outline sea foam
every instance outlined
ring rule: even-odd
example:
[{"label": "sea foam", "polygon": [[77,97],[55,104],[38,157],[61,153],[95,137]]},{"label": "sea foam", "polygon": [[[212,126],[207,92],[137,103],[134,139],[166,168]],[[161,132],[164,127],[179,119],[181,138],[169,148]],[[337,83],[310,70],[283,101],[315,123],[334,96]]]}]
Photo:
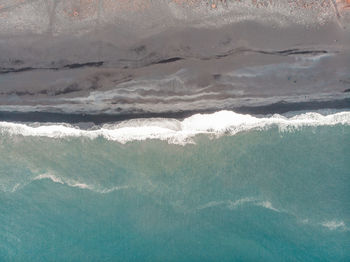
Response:
[{"label": "sea foam", "polygon": [[350,112],[348,111],[325,115],[319,113],[313,112],[299,114],[291,117],[287,117],[277,114],[267,117],[258,117],[246,114],[240,114],[230,111],[220,111],[210,114],[196,114],[183,120],[161,118],[141,119],[130,120],[113,124],[106,124],[97,128],[86,130],[66,124],[38,124],[32,125],[20,123],[4,122],[0,122],[0,133],[4,134],[55,138],[78,137],[86,137],[92,139],[102,137],[108,140],[124,143],[132,141],[140,141],[148,139],[157,139],[166,141],[170,143],[181,144],[193,143],[192,137],[201,134],[205,134],[216,137],[226,134],[231,135],[250,130],[261,130],[276,126],[282,131],[308,126],[319,126],[350,125]]},{"label": "sea foam", "polygon": [[[100,188],[100,187],[89,184],[88,184],[71,179],[69,179],[61,177],[48,173],[44,173],[37,176],[32,179],[32,181],[47,179],[53,181],[51,182],[57,183],[71,187],[77,187],[75,188],[85,189],[99,193],[105,194],[124,189],[128,189],[129,187],[128,185],[120,186],[114,186],[110,188]],[[16,191],[17,187],[13,189],[12,192]]]},{"label": "sea foam", "polygon": [[270,201],[264,200],[259,200],[258,198],[250,197],[246,197],[234,201],[230,200],[224,201],[212,201],[200,206],[197,208],[198,210],[210,208],[219,206],[223,206],[232,210],[247,204],[252,204],[256,206],[262,207],[277,212],[281,212],[280,210],[274,207]]},{"label": "sea foam", "polygon": [[348,229],[343,221],[339,220],[333,220],[329,221],[326,221],[320,224],[324,227],[328,228],[330,230],[345,230],[347,231]]}]

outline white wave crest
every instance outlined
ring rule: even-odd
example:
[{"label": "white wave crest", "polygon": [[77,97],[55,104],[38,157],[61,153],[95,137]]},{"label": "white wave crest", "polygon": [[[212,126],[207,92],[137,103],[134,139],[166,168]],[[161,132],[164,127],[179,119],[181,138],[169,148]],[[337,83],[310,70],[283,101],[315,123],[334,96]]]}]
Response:
[{"label": "white wave crest", "polygon": [[0,122],[0,133],[7,133],[13,135],[34,136],[54,138],[75,137],[86,137],[93,139],[100,137],[117,142],[124,143],[131,141],[140,141],[148,139],[158,139],[168,141],[169,143],[180,144],[193,143],[192,138],[199,134],[207,134],[217,136],[225,134],[233,135],[239,132],[255,129],[262,130],[276,125],[281,131],[308,126],[350,125],[350,112],[346,111],[333,114],[325,115],[313,112],[305,113],[288,118],[284,116],[277,114],[267,117],[257,117],[246,114],[240,114],[230,111],[221,111],[210,114],[196,114],[181,121],[174,119],[141,119],[125,121],[117,124],[108,124],[104,125],[98,129],[90,130],[83,130],[77,127],[65,124],[59,124],[32,126],[24,124],[7,122]]},{"label": "white wave crest", "polygon": [[263,201],[256,204],[257,205],[263,207],[267,209],[269,209],[276,212],[280,212],[280,210],[276,209],[278,208],[273,207],[272,203],[268,201]]},{"label": "white wave crest", "polygon": [[332,221],[326,221],[320,224],[323,226],[329,229],[330,230],[345,230],[347,229],[345,223],[342,221],[334,220],[330,220]]},{"label": "white wave crest", "polygon": [[253,205],[262,207],[277,212],[281,212],[281,211],[274,207],[270,201],[262,201],[256,198],[250,197],[246,197],[234,201],[230,200],[222,201],[212,201],[200,206],[197,208],[198,210],[210,208],[224,205],[226,207],[230,209],[235,209],[241,206],[248,204],[253,204]]},{"label": "white wave crest", "polygon": [[204,209],[205,209],[218,206],[220,205],[224,205],[227,204],[227,201],[211,201],[207,203],[196,208],[199,210]]},{"label": "white wave crest", "polygon": [[111,188],[104,188],[100,189],[95,186],[70,179],[62,178],[49,173],[45,173],[37,176],[32,179],[35,180],[33,181],[38,180],[48,179],[55,183],[57,183],[71,187],[77,187],[77,188],[90,190],[95,192],[104,194],[111,193],[111,192],[129,188],[130,187],[126,185],[124,186],[115,186]]},{"label": "white wave crest", "polygon": [[64,184],[64,183],[61,178],[54,176],[55,175],[44,173],[46,174],[42,174],[37,176],[32,180],[37,180],[48,179],[55,183],[57,183]]},{"label": "white wave crest", "polygon": [[240,206],[248,203],[255,202],[257,201],[257,199],[248,197],[240,199],[239,199],[235,201],[231,201],[228,203],[228,207],[231,209],[234,209]]}]

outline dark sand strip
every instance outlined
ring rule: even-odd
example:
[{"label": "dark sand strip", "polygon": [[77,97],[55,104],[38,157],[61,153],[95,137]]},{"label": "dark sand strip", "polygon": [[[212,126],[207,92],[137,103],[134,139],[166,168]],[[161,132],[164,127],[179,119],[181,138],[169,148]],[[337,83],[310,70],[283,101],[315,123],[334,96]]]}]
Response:
[{"label": "dark sand strip", "polygon": [[350,98],[328,101],[306,102],[291,103],[281,102],[263,106],[249,107],[237,107],[221,109],[194,110],[190,111],[169,112],[159,113],[141,113],[119,114],[100,114],[96,115],[88,114],[72,114],[58,113],[36,112],[8,112],[0,111],[0,121],[23,122],[57,123],[63,122],[71,124],[86,123],[101,124],[140,118],[166,118],[183,119],[197,113],[212,113],[221,110],[231,110],[237,113],[250,114],[256,115],[281,114],[293,111],[312,111],[324,109],[338,109],[350,110]]}]

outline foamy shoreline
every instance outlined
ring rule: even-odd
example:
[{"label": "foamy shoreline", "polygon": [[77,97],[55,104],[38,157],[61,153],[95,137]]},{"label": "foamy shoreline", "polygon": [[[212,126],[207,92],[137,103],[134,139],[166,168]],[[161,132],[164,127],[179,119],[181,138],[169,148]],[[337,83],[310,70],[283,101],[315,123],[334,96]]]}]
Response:
[{"label": "foamy shoreline", "polygon": [[91,139],[102,137],[108,140],[115,141],[123,144],[132,141],[142,141],[150,139],[156,139],[166,141],[172,144],[177,144],[184,145],[188,143],[193,143],[192,137],[202,134],[217,137],[227,134],[232,135],[242,132],[252,130],[262,130],[277,126],[281,131],[297,129],[303,127],[323,126],[346,125],[350,125],[350,111],[326,114],[311,112],[302,113],[287,117],[277,114],[264,117],[257,117],[246,114],[239,114],[232,111],[220,111],[210,114],[195,114],[181,121],[169,118],[161,118],[137,119],[96,126],[90,129],[81,129],[78,127],[62,123],[40,124],[36,123],[28,124],[24,124],[8,122],[0,122],[0,133],[4,134],[37,137],[59,138],[80,137],[85,137]]}]

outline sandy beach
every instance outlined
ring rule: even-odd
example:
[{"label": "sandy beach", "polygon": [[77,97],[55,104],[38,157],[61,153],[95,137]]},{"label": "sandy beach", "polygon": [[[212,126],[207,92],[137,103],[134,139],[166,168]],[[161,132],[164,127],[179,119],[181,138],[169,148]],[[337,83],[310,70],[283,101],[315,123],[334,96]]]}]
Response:
[{"label": "sandy beach", "polygon": [[240,112],[263,113],[283,112],[296,109],[348,108],[350,96],[350,29],[348,3],[343,1],[161,1],[0,1],[0,119],[27,121],[44,121],[44,114],[73,117],[59,117],[62,121],[75,122],[89,115],[96,122],[138,117],[157,116],[184,117],[194,112],[208,112],[225,109],[233,109]]}]

